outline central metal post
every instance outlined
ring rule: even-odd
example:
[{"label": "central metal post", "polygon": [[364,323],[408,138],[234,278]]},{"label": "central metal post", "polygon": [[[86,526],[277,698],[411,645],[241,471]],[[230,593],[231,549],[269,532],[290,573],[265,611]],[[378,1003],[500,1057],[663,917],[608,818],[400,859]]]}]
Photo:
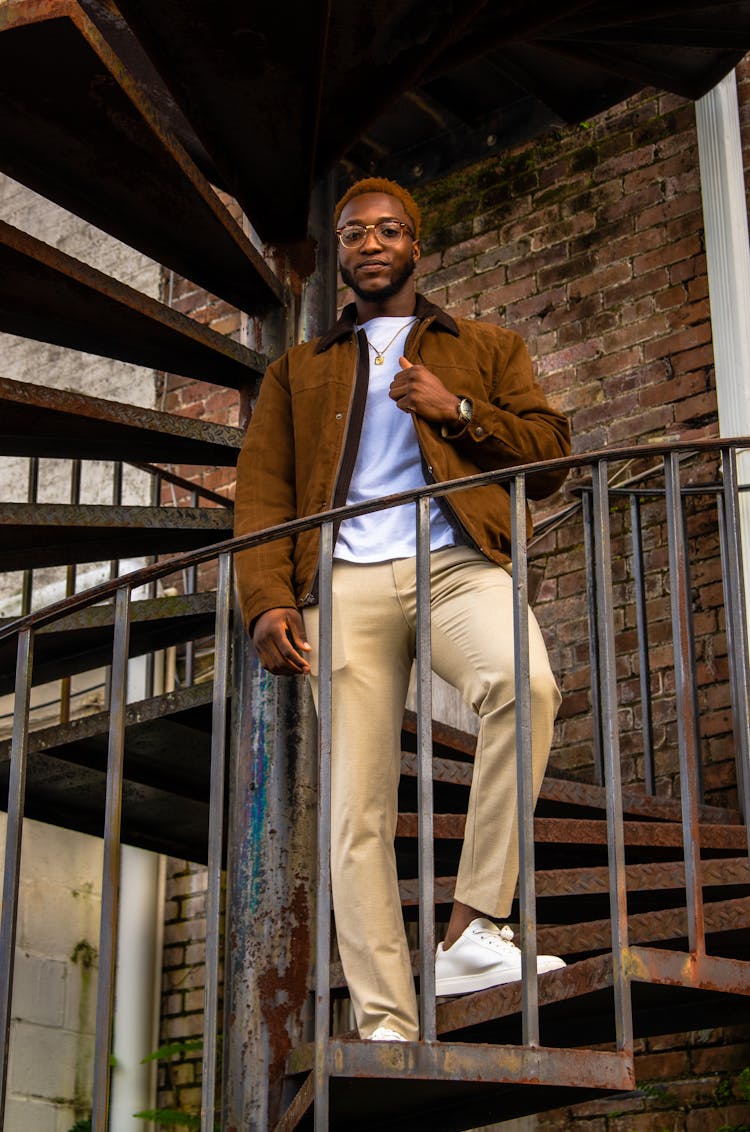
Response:
[{"label": "central metal post", "polygon": [[[312,1037],[313,1006],[311,997],[315,918],[316,722],[307,681],[272,677],[262,670],[236,613],[234,637],[232,719],[229,787],[223,1108],[222,1128],[230,1132],[269,1132],[290,1099],[282,1094],[288,1050]],[[291,342],[318,334],[329,325],[335,312],[336,275],[331,236],[332,192],[327,184],[314,192],[309,230],[318,247],[315,273],[305,282],[298,310],[287,311],[286,325],[264,324],[263,352],[276,358]]]}]

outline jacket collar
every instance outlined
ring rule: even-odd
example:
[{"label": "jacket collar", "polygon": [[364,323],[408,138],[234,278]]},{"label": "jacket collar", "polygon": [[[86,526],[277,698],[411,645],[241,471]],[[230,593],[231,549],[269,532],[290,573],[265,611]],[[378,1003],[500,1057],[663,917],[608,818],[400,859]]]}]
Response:
[{"label": "jacket collar", "polygon": [[[318,341],[315,353],[322,353],[335,343],[348,337],[352,334],[356,319],[356,306],[353,302],[345,306],[339,319]],[[459,336],[459,329],[452,317],[436,305],[430,302],[422,295],[418,293],[416,297],[415,315],[421,320],[431,318],[436,325],[457,337]]]}]

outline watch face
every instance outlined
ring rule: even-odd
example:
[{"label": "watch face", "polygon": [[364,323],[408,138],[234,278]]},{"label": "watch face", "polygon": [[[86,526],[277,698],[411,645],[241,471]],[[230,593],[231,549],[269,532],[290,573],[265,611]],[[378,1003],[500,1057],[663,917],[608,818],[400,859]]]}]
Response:
[{"label": "watch face", "polygon": [[462,398],[459,404],[459,414],[461,418],[467,422],[470,422],[472,418],[472,402],[467,398]]}]

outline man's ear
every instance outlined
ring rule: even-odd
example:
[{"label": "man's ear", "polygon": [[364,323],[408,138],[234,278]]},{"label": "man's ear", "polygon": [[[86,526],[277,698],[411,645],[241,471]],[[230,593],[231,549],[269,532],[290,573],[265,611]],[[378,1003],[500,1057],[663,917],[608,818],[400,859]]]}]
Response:
[{"label": "man's ear", "polygon": [[412,242],[412,256],[415,263],[420,259],[421,255],[421,243],[418,239]]}]

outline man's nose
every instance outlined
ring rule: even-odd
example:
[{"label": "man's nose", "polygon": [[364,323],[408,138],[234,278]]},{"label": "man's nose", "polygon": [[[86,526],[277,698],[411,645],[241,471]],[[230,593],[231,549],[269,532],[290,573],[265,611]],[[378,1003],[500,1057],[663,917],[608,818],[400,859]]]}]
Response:
[{"label": "man's nose", "polygon": [[360,250],[369,251],[382,251],[382,246],[376,235],[375,229],[371,229],[366,231],[364,240]]}]

